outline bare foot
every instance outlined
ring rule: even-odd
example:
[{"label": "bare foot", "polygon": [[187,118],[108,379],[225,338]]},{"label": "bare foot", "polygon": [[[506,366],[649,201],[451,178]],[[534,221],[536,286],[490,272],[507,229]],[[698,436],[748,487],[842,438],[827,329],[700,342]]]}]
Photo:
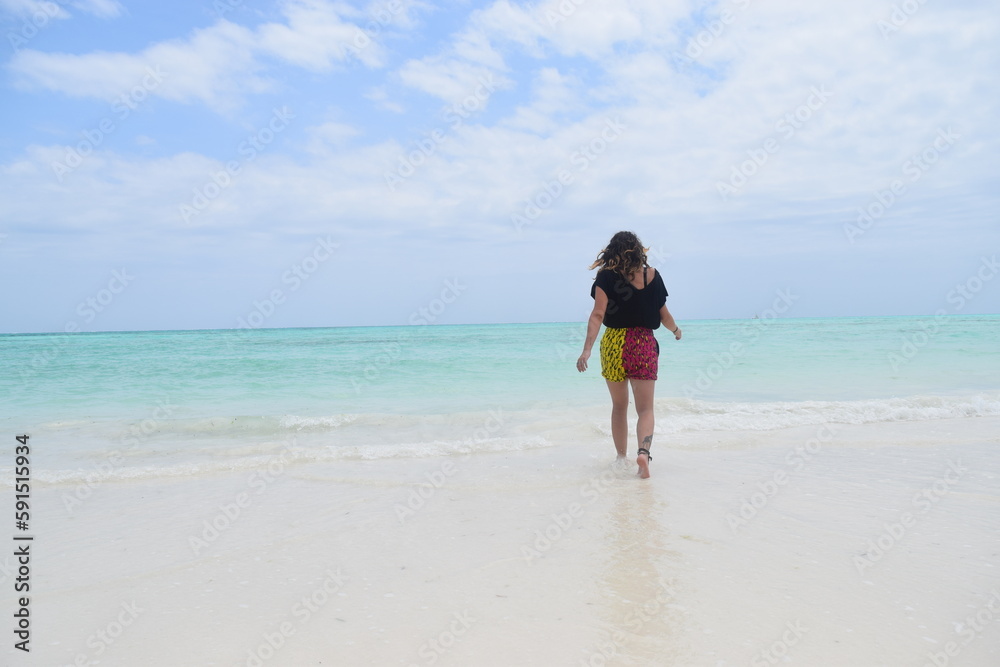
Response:
[{"label": "bare foot", "polygon": [[649,463],[647,455],[644,452],[638,455],[636,460],[639,468],[637,475],[643,479],[647,479],[650,477],[649,468]]}]

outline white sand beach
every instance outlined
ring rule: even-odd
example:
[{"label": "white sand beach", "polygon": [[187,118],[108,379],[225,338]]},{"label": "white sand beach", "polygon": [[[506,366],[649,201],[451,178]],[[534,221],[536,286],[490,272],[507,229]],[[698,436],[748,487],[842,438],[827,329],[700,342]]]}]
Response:
[{"label": "white sand beach", "polygon": [[[282,464],[278,458],[261,470],[156,480],[103,482],[70,514],[64,503],[71,485],[36,484],[31,655],[5,647],[5,665],[360,665],[670,665],[713,666],[792,664],[819,666],[933,665],[992,666],[1000,662],[1000,417],[913,422],[794,427],[775,431],[709,431],[657,438],[650,481],[612,467],[613,448],[599,433],[582,442],[520,452]],[[3,605],[11,609],[11,558],[4,568]]]}]

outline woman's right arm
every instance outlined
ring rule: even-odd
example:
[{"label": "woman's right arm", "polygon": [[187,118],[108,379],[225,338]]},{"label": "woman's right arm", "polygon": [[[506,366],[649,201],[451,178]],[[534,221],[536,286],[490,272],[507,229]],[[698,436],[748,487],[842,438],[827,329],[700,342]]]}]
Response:
[{"label": "woman's right arm", "polygon": [[584,343],[583,352],[578,359],[577,364],[578,371],[582,372],[587,369],[587,362],[591,354],[592,348],[595,342],[605,315],[608,303],[608,297],[601,287],[596,287],[594,297],[594,307],[588,321],[587,335]]}]

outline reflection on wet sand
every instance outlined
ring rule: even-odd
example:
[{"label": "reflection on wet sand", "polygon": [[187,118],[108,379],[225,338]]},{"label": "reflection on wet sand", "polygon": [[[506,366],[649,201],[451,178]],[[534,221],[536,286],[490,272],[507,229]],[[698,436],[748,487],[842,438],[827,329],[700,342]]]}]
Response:
[{"label": "reflection on wet sand", "polygon": [[599,639],[595,639],[592,653],[579,664],[584,665],[630,665],[673,664],[680,654],[679,629],[680,616],[674,604],[676,582],[673,578],[679,554],[667,548],[668,534],[665,525],[669,518],[668,506],[658,493],[656,483],[651,480],[639,480],[629,475],[622,475],[607,491],[609,498],[605,529],[605,543],[608,547],[608,558],[600,580],[603,609],[601,616],[605,625]]}]

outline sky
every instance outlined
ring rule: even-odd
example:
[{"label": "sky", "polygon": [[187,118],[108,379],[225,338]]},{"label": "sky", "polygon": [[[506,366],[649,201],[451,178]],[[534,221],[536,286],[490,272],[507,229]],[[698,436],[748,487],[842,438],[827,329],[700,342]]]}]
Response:
[{"label": "sky", "polygon": [[637,232],[669,289],[668,307],[678,320],[752,317],[781,302],[785,318],[1000,313],[1000,150],[1000,13],[993,2],[922,0],[781,1],[563,0],[481,2],[181,0],[172,3],[107,0],[0,0],[0,333],[38,332],[585,321],[591,309],[589,266],[616,230]]}]

